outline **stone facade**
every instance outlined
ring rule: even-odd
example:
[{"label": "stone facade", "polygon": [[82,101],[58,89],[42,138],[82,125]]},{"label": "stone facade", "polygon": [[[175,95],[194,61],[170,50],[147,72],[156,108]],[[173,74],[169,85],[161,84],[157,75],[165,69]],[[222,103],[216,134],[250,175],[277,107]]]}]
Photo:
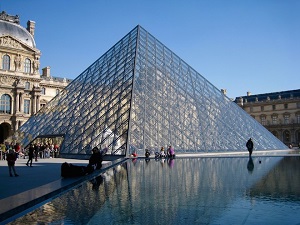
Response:
[{"label": "stone facade", "polygon": [[291,144],[294,146],[298,146],[300,142],[300,90],[293,90],[278,92],[252,95],[249,91],[246,96],[236,97],[235,102],[247,112],[255,119],[259,122],[279,139],[284,143],[289,146]]},{"label": "stone facade", "polygon": [[28,21],[26,29],[19,24],[19,17],[9,15],[5,12],[0,13],[0,142],[7,141],[13,141],[15,131],[42,107],[65,88],[69,84],[70,80],[64,78],[52,77],[50,73],[50,67],[43,68],[40,75],[40,62],[41,52],[36,47],[34,39],[35,21]]}]

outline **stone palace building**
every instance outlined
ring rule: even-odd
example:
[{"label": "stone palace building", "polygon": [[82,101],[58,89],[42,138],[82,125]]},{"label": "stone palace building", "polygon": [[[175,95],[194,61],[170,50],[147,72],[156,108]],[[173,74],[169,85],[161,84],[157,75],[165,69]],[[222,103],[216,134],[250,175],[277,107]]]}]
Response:
[{"label": "stone palace building", "polygon": [[27,21],[27,28],[21,27],[19,16],[12,16],[3,11],[0,14],[0,143],[7,141],[13,141],[15,131],[42,107],[65,88],[71,82],[68,79],[50,76],[50,67],[43,68],[40,75],[40,63],[41,51],[37,48],[34,37],[35,29],[35,21]]},{"label": "stone palace building", "polygon": [[300,141],[300,89],[296,90],[292,90],[277,92],[252,95],[249,91],[246,96],[237,97],[234,101],[241,107],[255,119],[259,122],[266,128],[275,136],[287,145],[292,144],[294,147],[299,145]]}]

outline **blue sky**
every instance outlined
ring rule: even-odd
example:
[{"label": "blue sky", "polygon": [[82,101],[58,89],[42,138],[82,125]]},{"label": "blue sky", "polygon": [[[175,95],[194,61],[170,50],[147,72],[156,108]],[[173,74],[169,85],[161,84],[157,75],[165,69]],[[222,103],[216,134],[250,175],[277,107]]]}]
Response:
[{"label": "blue sky", "polygon": [[51,66],[51,76],[64,77],[74,79],[132,29],[139,24],[154,36],[219,89],[227,89],[227,95],[232,98],[245,95],[248,90],[253,94],[300,89],[300,0],[294,0],[163,0],[90,0],[82,1],[74,0],[70,1],[56,0],[47,1],[35,0],[0,0],[0,10],[12,15],[20,15],[21,25],[25,27],[28,20],[36,21],[35,39],[38,49],[42,51],[41,62],[41,68]]}]

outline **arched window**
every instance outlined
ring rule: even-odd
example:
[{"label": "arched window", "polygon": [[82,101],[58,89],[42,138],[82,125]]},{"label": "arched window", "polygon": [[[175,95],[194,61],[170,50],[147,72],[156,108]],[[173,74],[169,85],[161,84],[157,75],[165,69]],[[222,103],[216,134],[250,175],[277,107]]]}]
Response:
[{"label": "arched window", "polygon": [[43,87],[41,90],[41,94],[45,95],[46,93],[46,88]]},{"label": "arched window", "polygon": [[267,125],[266,116],[265,115],[261,115],[260,117],[261,121],[261,123],[263,126]]},{"label": "arched window", "polygon": [[25,89],[28,90],[30,89],[30,82],[25,82]]},{"label": "arched window", "polygon": [[10,57],[8,55],[4,55],[3,57],[2,68],[4,70],[10,70]]},{"label": "arched window", "polygon": [[9,114],[11,114],[11,97],[7,94],[5,94],[1,96],[0,105],[0,113]]},{"label": "arched window", "polygon": [[57,96],[60,92],[60,90],[58,89],[56,89],[56,94]]},{"label": "arched window", "polygon": [[25,73],[30,73],[31,71],[31,63],[30,59],[27,58],[25,59],[24,70]]}]

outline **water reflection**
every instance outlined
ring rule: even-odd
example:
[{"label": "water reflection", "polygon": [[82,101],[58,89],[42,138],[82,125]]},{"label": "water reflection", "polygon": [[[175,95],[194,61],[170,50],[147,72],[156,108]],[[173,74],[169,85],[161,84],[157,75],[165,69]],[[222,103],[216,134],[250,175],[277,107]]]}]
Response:
[{"label": "water reflection", "polygon": [[247,168],[250,174],[251,172],[252,174],[254,167],[254,165],[253,160],[251,156],[249,156],[249,160],[247,164]]},{"label": "water reflection", "polygon": [[[62,224],[190,224],[202,223],[206,224],[215,223],[252,223],[251,219],[261,218],[263,223],[265,218],[270,221],[274,218],[284,219],[286,223],[297,221],[296,216],[300,209],[300,157],[276,157],[246,158],[205,158],[177,159],[164,161],[158,160],[144,160],[140,159],[133,161],[129,160],[122,165],[109,170],[98,178],[94,179],[48,203],[12,223],[13,224],[37,224],[41,223]],[[265,217],[260,216],[261,211],[266,212]],[[286,202],[281,206],[278,202]],[[276,199],[277,203],[273,204]]]}]

